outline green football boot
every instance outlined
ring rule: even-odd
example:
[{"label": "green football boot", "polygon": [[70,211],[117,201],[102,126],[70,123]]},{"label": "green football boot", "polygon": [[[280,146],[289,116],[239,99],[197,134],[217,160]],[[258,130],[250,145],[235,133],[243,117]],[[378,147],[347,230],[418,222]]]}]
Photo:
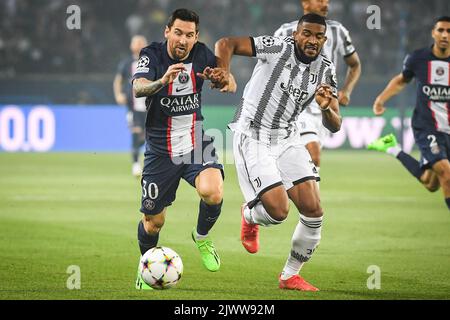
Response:
[{"label": "green football boot", "polygon": [[196,233],[196,228],[194,228],[192,232],[192,238],[199,250],[202,260],[203,264],[209,271],[214,272],[219,270],[220,266],[220,258],[209,236],[201,240],[197,240],[195,235]]},{"label": "green football boot", "polygon": [[153,288],[146,283],[145,282],[142,278],[140,272],[140,263],[139,261],[137,273],[137,277],[135,285],[135,288],[139,290],[154,290]]},{"label": "green football boot", "polygon": [[384,152],[388,151],[386,150],[392,147],[397,146],[397,140],[394,134],[391,133],[376,140],[371,143],[367,146],[367,149],[372,150],[383,152]]}]

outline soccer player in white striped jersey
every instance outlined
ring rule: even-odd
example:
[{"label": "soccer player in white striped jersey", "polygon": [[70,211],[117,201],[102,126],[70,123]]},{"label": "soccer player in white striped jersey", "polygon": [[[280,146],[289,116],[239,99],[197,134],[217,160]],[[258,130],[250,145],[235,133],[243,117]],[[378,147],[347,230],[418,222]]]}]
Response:
[{"label": "soccer player in white striped jersey", "polygon": [[300,214],[300,219],[292,238],[292,247],[285,266],[279,278],[279,288],[307,291],[319,290],[298,275],[303,264],[309,260],[320,241],[323,212],[321,206],[317,182],[319,175],[305,146],[299,141],[296,121],[300,113],[315,99],[319,106],[324,126],[333,132],[337,132],[341,125],[337,96],[336,79],[333,63],[320,53],[326,40],[326,23],[322,16],[308,13],[299,20],[297,30],[289,37],[274,37],[270,36],[221,38],[216,44],[215,53],[219,66],[229,71],[232,55],[240,55],[254,57],[258,59],[251,78],[245,88],[242,101],[233,121],[229,126],[233,133],[233,149],[239,183],[246,202],[242,207],[241,216],[241,241],[245,249],[252,254],[259,250],[259,225],[268,226],[280,224],[286,219],[289,211],[289,198],[293,201]]},{"label": "soccer player in white striped jersey", "polygon": [[[361,64],[357,53],[347,30],[340,22],[326,19],[327,27],[327,40],[323,48],[322,53],[330,59],[334,64],[336,68],[340,57],[342,56],[348,68],[344,84],[342,88],[338,91],[338,100],[340,105],[347,106],[350,101],[351,94],[360,76],[361,70]],[[316,103],[313,101],[299,117],[300,137],[311,155],[312,159],[318,170],[320,170],[320,159],[321,149],[325,140],[328,136],[329,132],[322,124],[321,117],[321,113]],[[303,8],[304,14],[313,13],[320,15],[326,18],[328,14],[329,0],[301,0],[301,4]],[[290,36],[297,27],[297,21],[283,24],[274,34],[276,36]]]}]

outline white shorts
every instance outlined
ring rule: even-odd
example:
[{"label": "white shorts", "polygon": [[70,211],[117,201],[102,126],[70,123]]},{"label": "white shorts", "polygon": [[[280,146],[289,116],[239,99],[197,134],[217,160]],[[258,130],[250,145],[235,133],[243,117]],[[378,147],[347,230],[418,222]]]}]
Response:
[{"label": "white shorts", "polygon": [[304,145],[300,144],[299,139],[294,136],[288,139],[281,144],[269,146],[238,132],[234,132],[233,139],[233,150],[238,178],[241,190],[247,203],[259,198],[265,192],[275,187],[282,185],[287,190],[300,183],[310,180],[319,181],[320,179],[318,172],[312,161],[309,153],[306,149]]},{"label": "white shorts", "polygon": [[326,129],[322,123],[322,114],[320,113],[314,114],[309,112],[307,108],[304,112],[300,113],[297,123],[299,131],[301,143],[305,145],[309,143],[314,141],[319,143],[322,148],[324,142],[330,134],[330,130]]}]

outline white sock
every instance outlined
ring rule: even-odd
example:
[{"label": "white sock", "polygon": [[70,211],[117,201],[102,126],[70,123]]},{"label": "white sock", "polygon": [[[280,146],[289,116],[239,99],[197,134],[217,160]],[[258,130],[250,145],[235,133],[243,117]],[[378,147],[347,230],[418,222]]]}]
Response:
[{"label": "white sock", "polygon": [[318,218],[312,218],[306,217],[300,214],[300,220],[296,227],[292,237],[292,248],[281,275],[281,280],[286,280],[291,277],[298,274],[305,262],[309,260],[320,242],[322,225],[322,217]]},{"label": "white sock", "polygon": [[244,208],[244,217],[247,222],[253,224],[257,224],[263,226],[269,226],[276,225],[282,223],[282,221],[279,221],[274,219],[268,214],[263,205],[260,201],[251,210],[247,207]]},{"label": "white sock", "polygon": [[396,145],[396,146],[391,147],[386,150],[386,154],[387,153],[395,157],[399,156],[398,155],[402,150],[401,146],[400,145]]},{"label": "white sock", "polygon": [[199,232],[195,231],[195,236],[196,240],[200,240],[204,239],[208,237],[208,234],[205,235],[201,235],[197,233]]}]

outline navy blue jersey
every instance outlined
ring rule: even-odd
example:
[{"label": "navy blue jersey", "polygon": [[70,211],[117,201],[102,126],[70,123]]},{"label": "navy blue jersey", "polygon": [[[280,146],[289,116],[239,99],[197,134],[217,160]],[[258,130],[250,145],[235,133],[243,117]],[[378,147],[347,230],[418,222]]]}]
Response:
[{"label": "navy blue jersey", "polygon": [[[166,86],[153,96],[147,97],[147,103],[148,109],[146,127],[147,146],[151,151],[161,155],[168,155],[172,157],[179,156],[189,153],[197,146],[201,145],[203,133],[201,107],[201,92],[204,80],[196,76],[196,72],[202,72],[208,66],[213,68],[217,66],[215,55],[202,43],[196,42],[187,59],[182,61],[187,71],[179,73],[174,82]],[[132,79],[143,78],[153,81],[162,78],[170,65],[180,63],[170,58],[167,52],[167,42],[159,43],[154,42],[141,51],[137,69]]]},{"label": "navy blue jersey", "polygon": [[137,68],[138,62],[139,61],[132,56],[129,56],[121,61],[118,67],[117,74],[121,74],[123,81],[123,86],[124,84],[123,90],[127,97],[127,105],[130,111],[139,111],[141,112],[146,111],[145,98],[135,98],[132,91],[132,87],[131,80]]},{"label": "navy blue jersey", "polygon": [[450,134],[450,62],[450,58],[442,59],[436,57],[432,52],[431,47],[414,51],[412,54],[408,55],[405,59],[402,74],[408,80],[416,78],[417,88],[416,106],[414,110],[412,121],[412,125],[414,129],[419,130],[438,131]]}]

